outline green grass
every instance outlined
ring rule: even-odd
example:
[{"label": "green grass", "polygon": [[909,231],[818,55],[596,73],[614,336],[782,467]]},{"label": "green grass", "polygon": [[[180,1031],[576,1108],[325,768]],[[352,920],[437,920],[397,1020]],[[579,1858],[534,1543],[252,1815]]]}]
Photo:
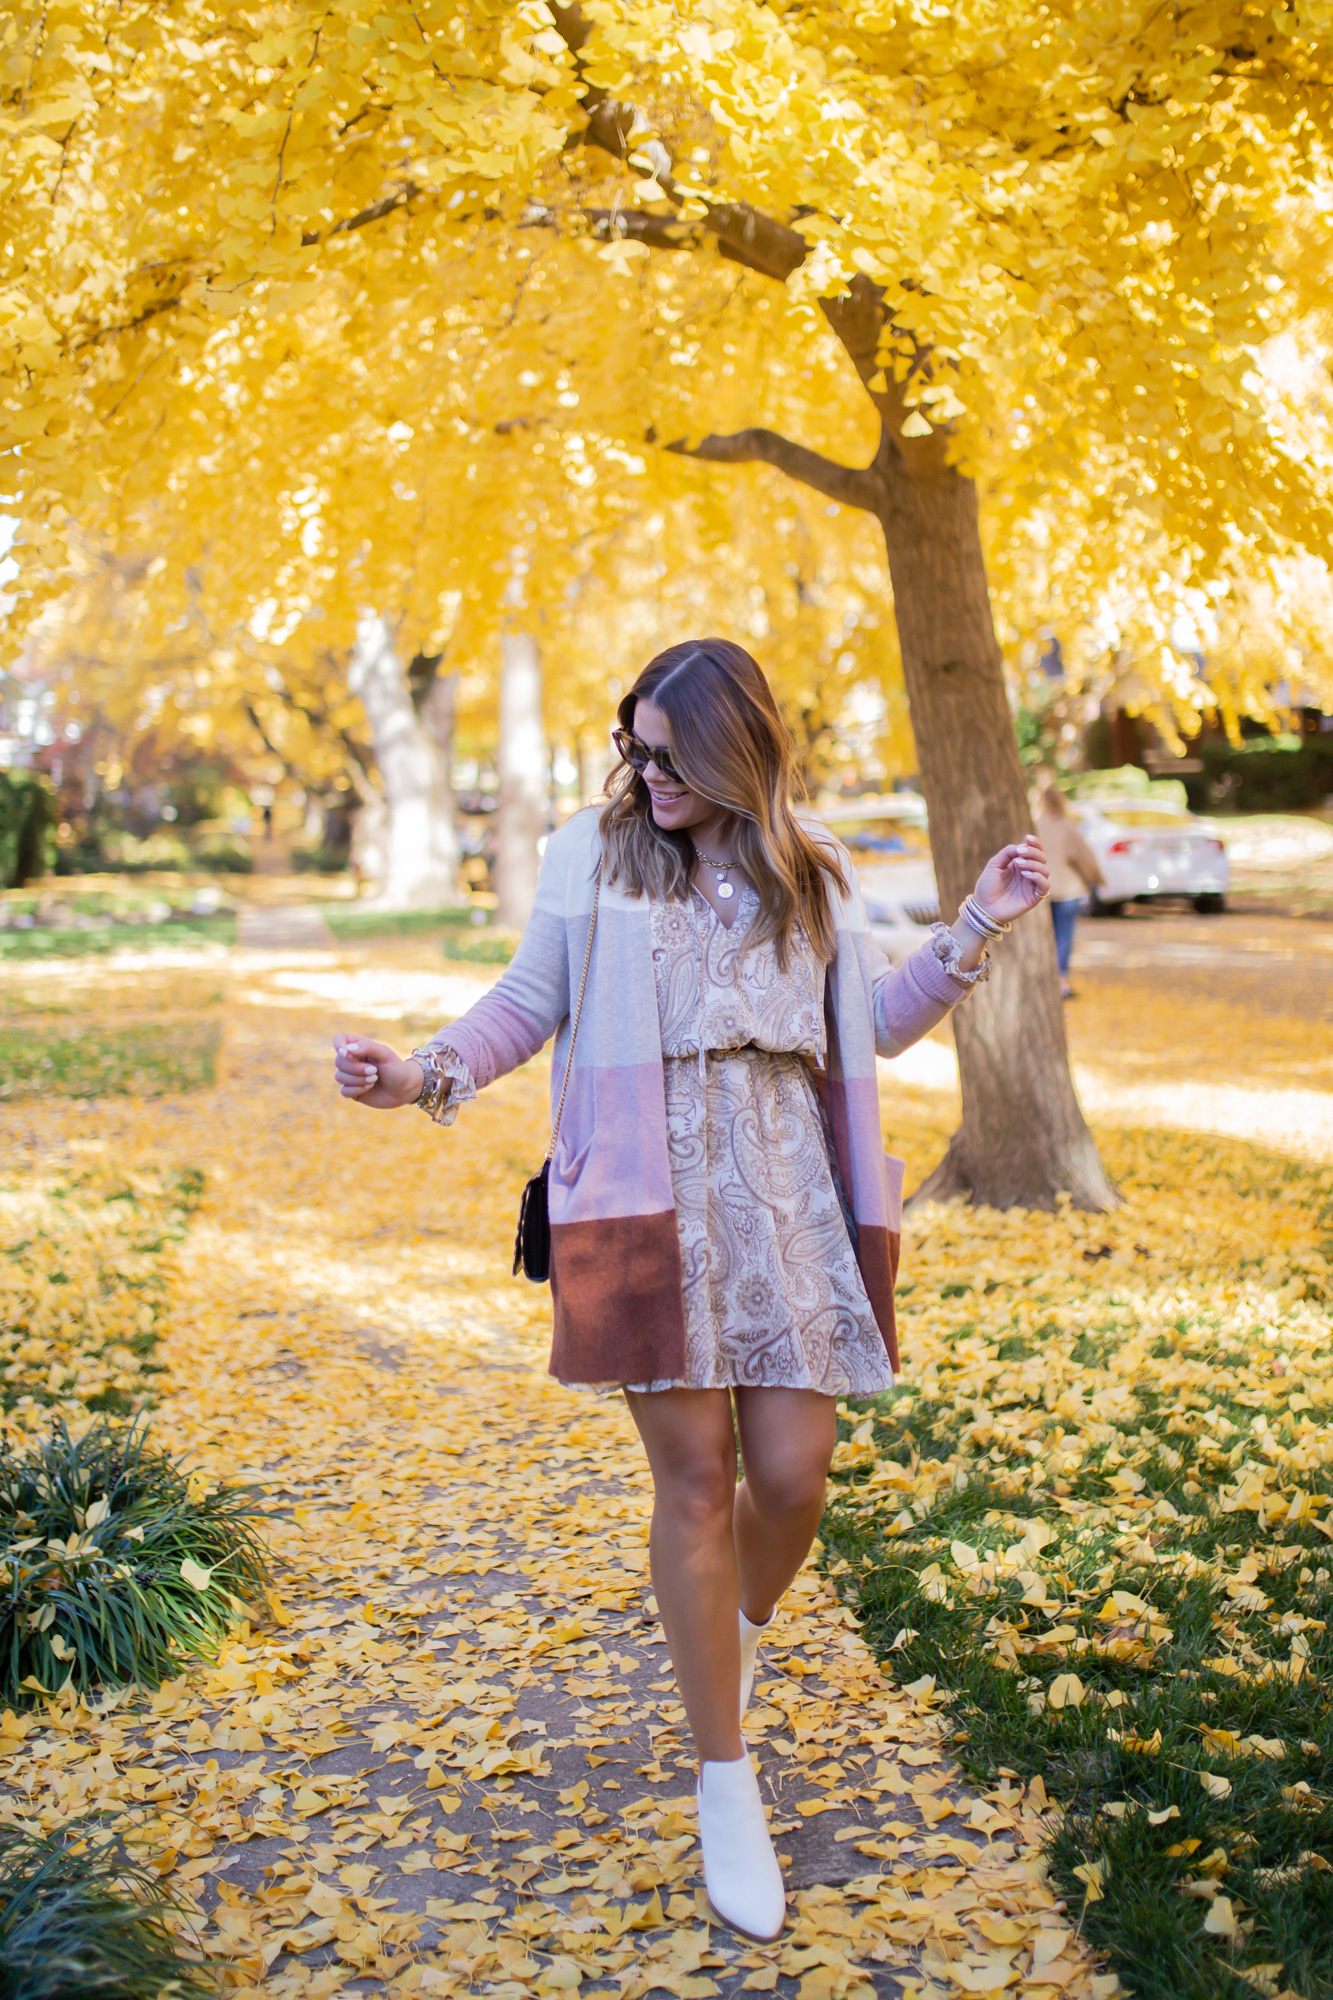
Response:
[{"label": "green grass", "polygon": [[114,1841],[91,1824],[74,1825],[48,1835],[0,1825],[0,2000],[187,2000],[217,1992],[217,1982],[201,1964],[187,1958],[168,1920],[179,1911],[151,1869],[128,1862]]},{"label": "green grass", "polygon": [[471,925],[474,913],[479,906],[469,903],[432,910],[391,911],[359,908],[353,904],[322,903],[319,911],[336,937],[349,941],[374,937],[410,937],[433,934]]},{"label": "green grass", "polygon": [[442,943],[443,955],[449,961],[486,965],[507,965],[512,958],[517,942],[517,936],[511,933],[478,931],[473,933],[446,935]]},{"label": "green grass", "polygon": [[473,923],[480,906],[468,904],[431,911],[395,912],[357,909],[343,905],[321,906],[321,913],[337,938],[350,942],[373,937],[440,937],[444,957],[451,962],[484,965],[507,965],[517,944],[517,934]]},{"label": "green grass", "polygon": [[127,1094],[146,1097],[208,1088],[214,1081],[221,1026],[217,1020],[170,1020],[121,1028],[75,1028],[35,1021],[25,1028],[0,1028],[0,1100],[50,1094],[84,1099]]},{"label": "green grass", "polygon": [[236,1616],[238,1603],[261,1592],[268,1573],[267,1557],[255,1526],[259,1511],[244,1493],[214,1484],[148,1444],[143,1422],[128,1427],[101,1419],[77,1440],[59,1420],[45,1440],[26,1449],[0,1445],[0,1700],[16,1705],[33,1702],[69,1683],[80,1693],[132,1683],[156,1687],[190,1656],[209,1656]]},{"label": "green grass", "polygon": [[[1015,1368],[1015,1388],[988,1387],[988,1406],[897,1391],[841,1425],[862,1452],[839,1479],[823,1531],[826,1562],[860,1615],[869,1643],[902,1680],[934,1674],[958,1726],[957,1756],[976,1779],[1040,1776],[1059,1807],[1049,1845],[1053,1874],[1093,1948],[1103,1951],[1137,2000],[1237,2000],[1256,1991],[1241,1969],[1279,1966],[1278,1990],[1317,2000],[1333,1997],[1333,1539],[1333,1468],[1302,1444],[1333,1412],[1327,1404],[1284,1415],[1264,1396],[1247,1343],[1182,1321],[1169,1336],[1160,1374],[1207,1385],[1201,1397],[1159,1390],[1140,1366],[1131,1416],[1087,1425],[1092,1440],[1073,1476],[1051,1491],[1029,1435],[1000,1426],[1005,1402],[1023,1401],[1022,1364],[1040,1371],[1043,1340],[1001,1340],[994,1358]],[[1091,1369],[1113,1363],[1124,1329],[1072,1342],[1053,1325],[1037,1331]],[[1285,1458],[1291,1475],[1282,1495],[1264,1486],[1258,1508],[1234,1504],[1238,1481]],[[1232,1941],[1204,1926],[1210,1914],[1240,1926]],[[1084,1692],[1055,1685],[1073,1672]],[[1297,1493],[1311,1499],[1287,1519]],[[1113,1590],[1139,1601],[1115,1607]]]},{"label": "green grass", "polygon": [[235,943],[237,920],[231,911],[209,916],[178,915],[160,923],[113,921],[105,928],[87,929],[35,927],[31,929],[0,928],[0,962],[16,962],[102,955],[121,949],[142,952],[201,949],[209,945],[229,946]]}]

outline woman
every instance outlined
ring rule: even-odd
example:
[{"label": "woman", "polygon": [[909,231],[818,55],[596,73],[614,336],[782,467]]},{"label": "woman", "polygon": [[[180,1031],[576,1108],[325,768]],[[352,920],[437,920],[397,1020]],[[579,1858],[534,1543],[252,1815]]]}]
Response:
[{"label": "woman", "polygon": [[[553,1090],[569,1079],[549,1180],[555,1329],[551,1369],[564,1383],[622,1387],[644,1444],[655,1488],[650,1553],[653,1584],[700,1763],[698,1801],[705,1881],[716,1914],[745,1936],[768,1941],[783,1927],[784,1886],[741,1730],[760,1636],[807,1555],[821,1518],[839,1396],[868,1396],[894,1383],[893,1295],[898,1219],[880,1134],[875,1054],[896,1055],[932,1028],[987,970],[986,946],[1046,893],[1046,862],[1033,836],[994,857],[952,928],[941,926],[895,971],[872,944],[848,855],[819,825],[794,814],[791,743],[761,669],[739,645],[713,639],[674,646],[652,662],[621,703],[609,804],[578,814],[548,841],[532,917],[508,971],[472,1009],[407,1059],[362,1036],[335,1040],[340,1091],[378,1109],[419,1102],[442,1123],[492,1078],[534,1055],[554,1033]],[[577,1034],[570,1035],[591,924],[594,938]],[[745,1478],[736,1486],[737,1433]]]},{"label": "woman", "polygon": [[1066,1000],[1074,997],[1069,976],[1077,917],[1086,893],[1104,885],[1104,877],[1095,856],[1069,812],[1063,795],[1052,778],[1042,784],[1034,802],[1034,825],[1049,862],[1050,884],[1050,907],[1054,929],[1062,995]]}]

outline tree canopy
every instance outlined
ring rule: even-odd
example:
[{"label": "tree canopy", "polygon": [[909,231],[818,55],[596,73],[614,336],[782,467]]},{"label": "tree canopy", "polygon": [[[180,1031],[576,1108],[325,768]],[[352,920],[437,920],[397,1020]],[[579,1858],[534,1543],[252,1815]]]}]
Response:
[{"label": "tree canopy", "polygon": [[[423,405],[438,429],[459,409],[444,344],[462,356],[472,420],[512,426],[507,481],[540,473],[570,369],[607,343],[580,395],[577,435],[635,455],[679,437],[783,426],[839,462],[870,455],[876,411],[918,453],[939,449],[980,480],[995,578],[1017,610],[1034,577],[1072,619],[1118,624],[1170,691],[1180,672],[1161,650],[1183,602],[1251,629],[1220,692],[1243,705],[1289,634],[1320,673],[1291,566],[1329,543],[1327,373],[1310,365],[1327,278],[1329,7],[1075,5],[766,5],[730,0],[667,6],[385,5],[66,4],[20,0],[5,23],[7,243],[0,312],[11,352],[3,383],[8,500],[25,522],[20,600],[61,586],[65,524],[93,531],[100,510],[175,454],[201,539],[228,544],[213,438],[227,381],[251,375],[252,449],[265,450],[320,422],[315,369],[293,399],[281,349],[335,324],[345,357],[322,414],[380,416],[399,402],[397,452],[413,459]],[[874,351],[859,358],[875,411],[810,367],[812,314],[860,280],[883,294]],[[719,336],[774,289],[735,270],[740,251],[786,286],[738,373]],[[371,560],[396,566],[422,536],[411,502],[399,502],[364,535]],[[542,331],[496,341],[517,296],[550,266]],[[695,254],[687,304],[646,253],[668,244]],[[589,462],[601,505],[627,468]],[[351,369],[360,411],[337,399]]]}]

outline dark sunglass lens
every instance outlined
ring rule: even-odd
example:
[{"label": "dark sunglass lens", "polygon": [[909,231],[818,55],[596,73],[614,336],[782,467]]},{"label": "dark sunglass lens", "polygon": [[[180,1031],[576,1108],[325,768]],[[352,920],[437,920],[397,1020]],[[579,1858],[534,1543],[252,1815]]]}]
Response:
[{"label": "dark sunglass lens", "polygon": [[620,755],[640,775],[651,761],[655,763],[661,775],[669,781],[681,784],[685,783],[667,751],[662,748],[652,748],[632,733],[620,728],[613,732],[612,739]]}]

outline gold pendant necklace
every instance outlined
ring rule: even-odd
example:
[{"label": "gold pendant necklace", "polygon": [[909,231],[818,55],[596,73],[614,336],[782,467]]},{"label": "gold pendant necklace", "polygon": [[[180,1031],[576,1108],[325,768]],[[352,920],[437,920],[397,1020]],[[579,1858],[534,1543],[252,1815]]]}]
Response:
[{"label": "gold pendant necklace", "polygon": [[715,886],[718,897],[723,900],[730,900],[735,894],[735,886],[727,879],[728,873],[738,865],[734,862],[720,862],[707,855],[692,842],[698,860],[712,868],[715,874]]}]

